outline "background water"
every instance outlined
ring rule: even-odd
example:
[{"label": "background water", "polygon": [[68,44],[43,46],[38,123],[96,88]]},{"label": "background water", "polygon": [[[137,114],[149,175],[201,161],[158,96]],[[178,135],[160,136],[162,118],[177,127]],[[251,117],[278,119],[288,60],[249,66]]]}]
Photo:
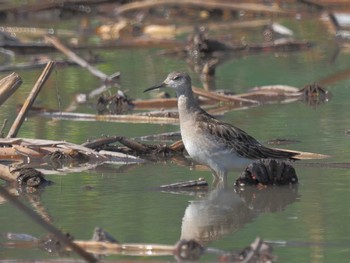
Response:
[{"label": "background water", "polygon": [[[347,262],[350,255],[350,215],[349,200],[350,170],[345,168],[333,168],[309,163],[347,163],[350,156],[349,144],[350,114],[348,103],[350,96],[350,74],[324,85],[334,95],[329,102],[315,107],[299,102],[284,104],[270,104],[244,110],[227,112],[220,118],[243,129],[262,142],[277,138],[292,139],[300,142],[284,146],[290,149],[326,154],[332,157],[323,160],[303,161],[294,164],[300,183],[297,188],[275,189],[237,194],[231,190],[223,193],[213,191],[207,194],[173,194],[156,190],[160,185],[202,177],[211,182],[210,171],[195,170],[169,162],[149,163],[127,167],[107,164],[85,172],[48,176],[55,184],[47,188],[37,197],[55,226],[71,234],[77,239],[90,239],[94,228],[99,225],[121,242],[174,244],[183,236],[212,235],[215,241],[210,242],[209,246],[227,250],[238,250],[248,245],[258,236],[266,240],[288,242],[285,246],[274,245],[274,252],[278,257],[279,262]],[[310,40],[318,44],[308,51],[285,53],[271,53],[237,56],[217,68],[215,81],[217,89],[225,89],[241,93],[255,86],[279,84],[301,87],[309,83],[318,82],[349,68],[350,54],[343,48],[333,63],[331,58],[338,46],[318,19],[296,21],[291,19],[282,22],[296,32],[297,38]],[[159,56],[160,48],[99,50],[98,54],[105,60],[96,66],[107,74],[121,71],[120,87],[132,98],[149,98],[151,94],[143,94],[144,89],[162,81],[168,73],[174,70],[188,71],[192,77],[194,86],[202,86],[199,77],[191,71],[183,59]],[[79,143],[105,135],[134,137],[178,130],[178,125],[143,124],[54,120],[39,116],[29,116],[20,130],[18,137],[60,140]],[[37,99],[36,105],[56,110],[60,107],[64,111],[73,101],[74,94],[87,93],[100,86],[100,82],[80,67],[57,67]],[[37,237],[45,236],[45,232],[6,202],[0,204],[0,232],[27,233]],[[16,105],[22,103],[42,70],[17,71],[24,81],[19,90],[1,107],[0,120],[7,118],[10,123],[16,118]],[[36,249],[14,249],[0,248],[0,259],[41,259],[58,257]],[[96,113],[92,102],[77,107],[76,112]],[[242,171],[231,171],[229,179],[232,184]],[[109,256],[105,259],[136,259],[122,256]],[[213,260],[212,256],[205,256],[203,260]],[[112,87],[110,92],[114,94],[118,88]],[[29,203],[28,198],[20,197],[24,202]],[[91,190],[86,190],[85,186],[92,186]],[[143,256],[137,260],[148,260]],[[163,261],[172,257],[162,257]]]}]

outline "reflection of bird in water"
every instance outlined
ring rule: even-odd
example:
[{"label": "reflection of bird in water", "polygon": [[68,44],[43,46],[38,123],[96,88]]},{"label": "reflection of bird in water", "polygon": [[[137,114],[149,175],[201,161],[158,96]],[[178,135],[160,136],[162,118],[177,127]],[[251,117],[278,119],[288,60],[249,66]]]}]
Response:
[{"label": "reflection of bird in water", "polygon": [[286,206],[294,202],[298,196],[297,186],[290,187],[268,188],[260,190],[255,187],[247,187],[243,190],[235,189],[215,189],[208,194],[205,198],[193,201],[187,206],[184,216],[182,220],[181,239],[189,240],[193,239],[203,245],[205,245],[210,242],[221,238],[225,235],[236,231],[241,228],[246,224],[250,222],[262,212],[276,212],[284,210]]},{"label": "reflection of bird in water", "polygon": [[164,87],[169,87],[175,89],[178,99],[178,107],[180,124],[181,136],[188,154],[196,161],[210,167],[216,177],[224,181],[229,170],[237,167],[241,167],[248,164],[253,160],[270,158],[275,159],[295,159],[294,157],[298,153],[289,152],[265,147],[252,137],[242,130],[232,125],[220,121],[211,116],[200,107],[194,97],[192,89],[191,80],[188,74],[180,72],[174,72],[169,74],[162,84],[146,89],[146,91]]},{"label": "reflection of bird in water", "polygon": [[248,209],[242,201],[237,193],[227,190],[215,189],[209,193],[209,195],[204,199],[192,201],[187,207],[182,222],[181,239],[185,239],[187,240],[194,239],[203,245],[209,242],[217,239],[224,235],[236,230],[245,224],[251,221],[255,217],[254,212]]}]

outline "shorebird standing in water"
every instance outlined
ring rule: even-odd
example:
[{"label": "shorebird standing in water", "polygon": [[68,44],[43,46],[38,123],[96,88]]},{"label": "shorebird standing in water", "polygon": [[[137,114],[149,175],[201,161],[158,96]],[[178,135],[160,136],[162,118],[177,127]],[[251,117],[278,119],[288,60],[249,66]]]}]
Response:
[{"label": "shorebird standing in water", "polygon": [[248,164],[257,159],[272,159],[297,160],[293,157],[299,153],[278,150],[266,147],[261,144],[255,139],[242,130],[232,125],[220,121],[216,119],[201,108],[194,97],[192,89],[191,80],[188,74],[181,72],[171,72],[161,84],[148,88],[144,92],[155,89],[168,87],[175,90],[178,98],[178,109],[181,134],[184,145],[190,157],[199,163],[209,166],[215,176],[221,180],[226,180],[228,171],[236,167],[241,167]]}]

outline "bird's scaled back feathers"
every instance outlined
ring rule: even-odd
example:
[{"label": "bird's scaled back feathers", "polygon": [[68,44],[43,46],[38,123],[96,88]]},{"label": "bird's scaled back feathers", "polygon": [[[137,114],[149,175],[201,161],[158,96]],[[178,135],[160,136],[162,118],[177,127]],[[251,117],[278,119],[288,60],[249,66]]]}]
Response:
[{"label": "bird's scaled back feathers", "polygon": [[298,160],[295,157],[298,153],[274,149],[266,147],[261,144],[255,139],[244,131],[234,126],[227,123],[222,122],[216,119],[205,111],[201,109],[196,116],[197,125],[204,131],[210,134],[219,142],[224,143],[227,147],[227,149],[231,149],[236,152],[240,156],[245,158],[254,159],[263,159],[267,158],[278,159],[285,159]]}]

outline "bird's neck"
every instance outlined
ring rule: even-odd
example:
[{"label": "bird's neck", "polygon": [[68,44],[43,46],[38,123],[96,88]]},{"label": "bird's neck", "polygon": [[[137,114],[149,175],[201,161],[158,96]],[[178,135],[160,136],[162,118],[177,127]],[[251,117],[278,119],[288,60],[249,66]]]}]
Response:
[{"label": "bird's neck", "polygon": [[198,103],[196,99],[194,98],[193,93],[189,94],[181,95],[178,97],[178,107],[180,122],[183,121],[188,120],[194,117],[195,115],[194,113],[200,109]]}]

